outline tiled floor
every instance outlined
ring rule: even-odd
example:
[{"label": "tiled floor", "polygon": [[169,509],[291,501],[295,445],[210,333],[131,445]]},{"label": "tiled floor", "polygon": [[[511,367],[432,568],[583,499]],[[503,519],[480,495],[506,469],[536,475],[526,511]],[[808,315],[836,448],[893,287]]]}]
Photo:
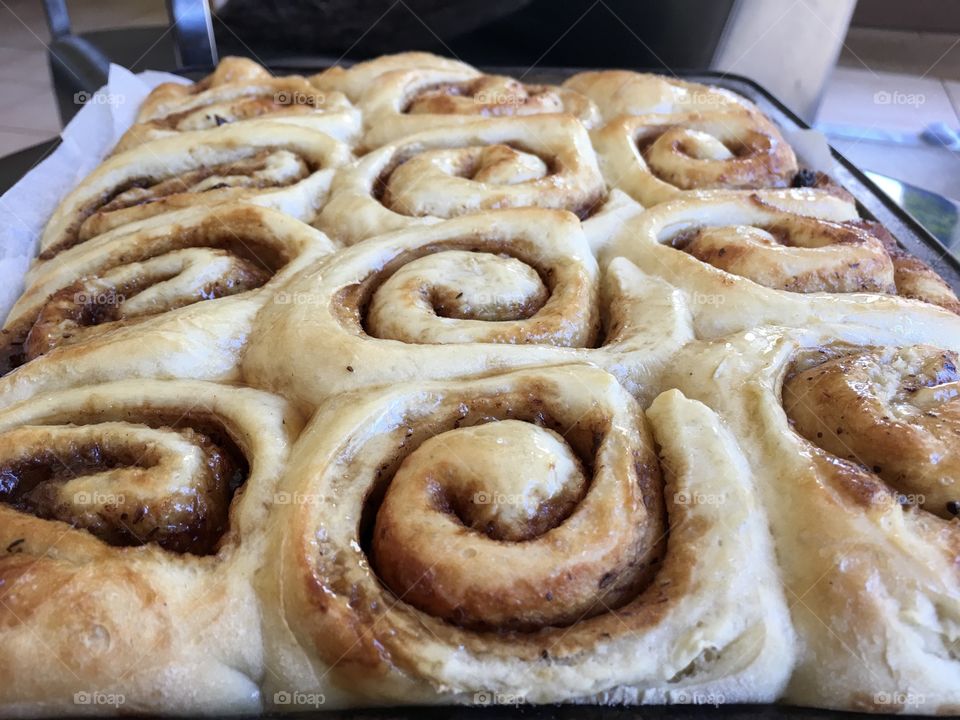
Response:
[{"label": "tiled floor", "polygon": [[[941,122],[960,129],[960,38],[937,34],[900,33],[880,30],[854,29],[849,34],[837,68],[825,90],[817,122],[830,131],[833,144],[861,167],[882,172],[960,200],[960,154],[934,145],[922,144],[917,135],[928,123]],[[56,133],[60,126],[47,68],[46,44],[49,37],[39,0],[0,0],[0,156],[41,141]],[[75,30],[84,31],[112,27],[165,24],[167,18],[164,0],[72,0],[68,3]],[[855,137],[866,129],[868,136],[888,131],[900,135],[900,143]]]}]

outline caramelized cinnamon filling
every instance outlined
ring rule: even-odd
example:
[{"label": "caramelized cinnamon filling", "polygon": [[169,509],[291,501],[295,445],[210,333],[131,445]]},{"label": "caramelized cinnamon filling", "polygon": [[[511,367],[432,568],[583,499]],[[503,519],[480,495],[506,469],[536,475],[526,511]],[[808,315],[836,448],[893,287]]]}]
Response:
[{"label": "caramelized cinnamon filling", "polygon": [[[214,420],[200,415],[178,418],[147,414],[98,429],[96,425],[32,426],[0,433],[0,501],[16,510],[45,519],[61,521],[89,532],[109,544],[120,547],[138,546],[153,543],[171,552],[207,555],[217,552],[221,538],[227,530],[232,497],[245,481],[249,471],[247,461],[226,430]],[[170,477],[166,492],[157,492],[154,475],[167,471],[185,447],[191,447],[198,458],[193,477]],[[169,454],[163,444],[171,443]]]},{"label": "caramelized cinnamon filling", "polygon": [[[960,375],[958,354],[926,346],[899,348],[853,348],[843,346],[797,357],[783,384],[783,403],[795,431],[830,455],[832,464],[845,464],[851,473],[861,473],[873,478],[872,484],[894,495],[901,504],[918,506],[949,520],[957,514],[951,510],[960,499]],[[857,489],[872,485],[870,480],[855,482]]]},{"label": "caramelized cinnamon filling", "polygon": [[[243,218],[231,217],[229,225],[217,219],[187,227],[115,254],[95,275],[90,275],[54,293],[41,308],[38,314],[0,332],[0,377],[29,361],[63,345],[76,344],[107,330],[136,323],[167,311],[204,301],[234,295],[261,287],[293,258],[275,246],[243,231]],[[179,286],[176,281],[191,265],[174,263],[176,252],[193,248],[210,250],[209,261],[220,260],[227,266],[218,278],[196,285],[185,281]],[[127,301],[134,300],[140,293],[166,281],[173,281],[174,285],[157,300],[132,310]],[[129,263],[142,263],[142,270],[130,273],[123,270]],[[208,262],[197,259],[194,265]],[[158,264],[160,269],[151,269],[153,264]]]},{"label": "caramelized cinnamon filling", "polygon": [[[46,260],[92,237],[83,227],[96,216],[157,202],[182,194],[199,194],[227,188],[256,190],[274,187],[280,188],[295,184],[319,168],[289,150],[278,148],[262,148],[250,156],[226,163],[199,168],[174,177],[146,177],[136,178],[115,187],[109,192],[81,208],[77,218],[67,230],[64,240],[40,253],[39,260]],[[296,172],[271,172],[271,159],[276,160],[280,155],[290,160]],[[218,179],[217,183],[208,181]]]},{"label": "caramelized cinnamon filling", "polygon": [[[615,469],[636,475],[623,481],[640,487],[649,527],[637,535],[640,542],[622,547],[621,558],[589,587],[584,601],[583,587],[573,590],[585,577],[556,578],[543,584],[531,578],[530,583],[541,588],[534,601],[538,609],[502,608],[503,617],[494,622],[476,606],[482,590],[449,586],[444,567],[421,568],[422,559],[403,540],[407,516],[418,513],[441,515],[475,540],[467,543],[481,554],[486,544],[521,544],[543,542],[552,531],[568,522],[590,490],[596,471],[594,460],[609,432],[609,419],[599,410],[579,419],[572,426],[553,417],[546,403],[540,400],[537,387],[495,398],[477,397],[448,408],[428,424],[417,418],[408,418],[395,458],[380,468],[359,520],[361,545],[379,578],[400,600],[460,627],[483,631],[535,632],[542,629],[541,614],[551,626],[565,626],[625,605],[643,591],[653,577],[665,551],[663,537],[664,509],[660,495],[660,472],[652,455],[637,456],[635,465]],[[529,461],[532,486],[523,481],[514,494],[506,494],[517,474],[527,470],[493,455],[483,469],[471,463],[469,456],[456,452],[461,445],[468,453],[500,447],[504,441],[503,452],[518,452],[516,444],[548,452],[547,474],[558,473],[542,484],[537,456]],[[398,513],[391,495],[412,483],[423,488],[419,504],[412,507],[403,501],[404,512]],[[480,562],[470,549],[465,563]],[[507,483],[502,493],[493,490],[501,480]],[[581,598],[570,606],[564,606],[565,598]]]},{"label": "caramelized cinnamon filling", "polygon": [[[555,314],[538,319],[538,315],[551,301],[557,286],[554,270],[541,266],[524,252],[507,241],[496,243],[465,237],[418,248],[398,255],[381,268],[339,295],[334,309],[343,321],[374,337],[412,342],[430,342],[396,330],[387,330],[385,320],[391,327],[426,304],[430,312],[409,316],[430,322],[436,318],[487,323],[482,341],[516,344],[546,344],[580,347],[594,347],[601,327],[591,297],[582,296],[583,307],[570,308],[571,317]],[[422,273],[409,272],[421,260],[440,267],[424,267]],[[577,331],[581,316],[591,318],[585,331]],[[432,342],[464,342],[452,335],[450,340],[436,340]],[[405,268],[404,278],[394,282],[395,276]],[[587,290],[583,289],[574,294],[577,299]],[[488,270],[498,273],[493,276],[482,274]],[[528,320],[524,325],[508,324]]]}]

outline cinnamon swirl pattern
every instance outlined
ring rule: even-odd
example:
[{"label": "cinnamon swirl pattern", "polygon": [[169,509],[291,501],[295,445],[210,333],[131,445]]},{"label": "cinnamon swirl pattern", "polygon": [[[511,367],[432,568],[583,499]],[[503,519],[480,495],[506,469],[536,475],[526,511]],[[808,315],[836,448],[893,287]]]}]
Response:
[{"label": "cinnamon swirl pattern", "polygon": [[[299,443],[282,491],[312,501],[284,506],[272,540],[278,560],[263,581],[273,611],[266,624],[289,627],[293,635],[274,634],[268,663],[284,670],[268,684],[297,689],[301,696],[322,690],[335,703],[418,701],[476,702],[477,693],[526,701],[679,702],[702,695],[758,701],[776,695],[788,675],[793,649],[785,606],[775,582],[768,535],[751,490],[742,456],[714,414],[674,392],[658,398],[650,412],[653,432],[638,405],[610,375],[593,368],[573,366],[548,370],[530,370],[460,383],[419,383],[343,397],[322,408]],[[694,450],[681,439],[695,435],[707,441]]]},{"label": "cinnamon swirl pattern", "polygon": [[[654,379],[671,354],[691,337],[688,309],[671,287],[625,261],[614,261],[601,277],[576,217],[565,212],[528,209],[482,214],[386,235],[357,244],[317,263],[280,291],[296,301],[289,306],[267,305],[258,317],[253,341],[244,358],[243,371],[248,380],[310,406],[346,390],[418,379],[465,378],[507,368],[589,362],[610,370],[633,392],[648,399]],[[278,356],[275,349],[297,345],[302,351]]]},{"label": "cinnamon swirl pattern", "polygon": [[611,188],[619,188],[645,206],[651,206],[693,191],[718,189],[735,190],[788,187],[798,172],[796,156],[776,127],[751,103],[724,90],[653,75],[618,71],[579,73],[568,80],[563,87],[578,91],[594,100],[601,110],[605,124],[593,132],[592,136],[606,181]]},{"label": "cinnamon swirl pattern", "polygon": [[358,63],[346,68],[337,64],[309,78],[311,84],[322,90],[341,92],[354,103],[359,102],[365,92],[373,86],[385,73],[418,70],[432,70],[459,73],[463,76],[475,76],[480,74],[478,70],[465,63],[426,52],[405,52],[384,56]]},{"label": "cinnamon swirl pattern", "polygon": [[310,79],[319,88],[343,92],[361,108],[366,130],[362,144],[368,151],[412,134],[443,127],[454,127],[482,118],[564,114],[574,117],[589,128],[599,123],[599,112],[591,100],[572,89],[550,85],[530,84],[503,75],[486,75],[469,65],[426,53],[401,53],[358,64],[348,69],[334,67]]},{"label": "cinnamon swirl pattern", "polygon": [[64,199],[47,224],[40,241],[40,260],[48,260],[57,254],[114,228],[170,211],[195,206],[211,207],[231,201],[247,201],[258,205],[275,208],[303,221],[312,222],[325,200],[334,170],[353,158],[347,146],[325,134],[299,126],[261,120],[157,140],[107,159]]},{"label": "cinnamon swirl pattern", "polygon": [[[928,323],[943,323],[957,328],[956,297],[931,269],[913,257],[908,267],[901,258],[904,253],[877,225],[859,219],[854,203],[827,192],[815,190],[782,190],[749,193],[717,193],[709,197],[679,199],[655,207],[630,220],[607,245],[601,236],[595,247],[602,260],[625,256],[646,272],[663,277],[685,292],[699,335],[713,337],[769,323],[801,327],[822,323],[850,321],[885,328],[895,316],[907,336]],[[947,310],[932,313],[930,303],[943,304]],[[911,299],[896,297],[901,291]]]},{"label": "cinnamon swirl pattern", "polygon": [[960,302],[949,285],[877,224],[859,217],[854,199],[824,176],[796,185],[796,158],[776,128],[747,101],[723,90],[621,70],[579,74],[559,87],[527,84],[426,53],[404,53],[304,77],[275,78],[253,62],[230,57],[198,84],[157,87],[116,151],[62,202],[40,238],[40,253],[0,334],[0,715],[259,713],[412,704],[715,704],[777,701],[847,710],[957,714],[960,704]]},{"label": "cinnamon swirl pattern", "polygon": [[212,210],[194,208],[153,218],[97,236],[34,267],[27,275],[27,290],[13,308],[0,334],[4,373],[14,371],[0,380],[0,404],[21,398],[41,387],[51,388],[135,376],[228,379],[236,375],[238,360],[258,309],[275,298],[276,287],[334,249],[324,234],[279,212],[258,206],[238,204]]},{"label": "cinnamon swirl pattern", "polygon": [[83,704],[112,705],[99,712],[164,706],[176,711],[256,711],[260,706],[258,684],[263,671],[257,600],[252,588],[253,573],[263,560],[268,505],[302,420],[280,399],[258,391],[199,382],[125,381],[31,397],[28,402],[0,411],[0,595],[0,636],[3,648],[0,664],[0,705],[6,709],[41,708],[44,713],[72,714]]},{"label": "cinnamon swirl pattern", "polygon": [[955,495],[957,353],[960,341],[955,328],[931,327],[913,344],[905,344],[899,328],[862,330],[851,326],[822,326],[815,330],[763,329],[711,343],[693,343],[678,356],[669,380],[723,415],[758,473],[758,486],[771,521],[783,578],[802,652],[784,699],[799,704],[890,713],[954,714],[960,703],[960,657],[957,648],[960,613],[960,532]]},{"label": "cinnamon swirl pattern", "polygon": [[737,190],[785,187],[790,185],[798,169],[795,155],[774,125],[757,111],[740,108],[721,112],[666,115],[620,116],[593,133],[593,141],[608,185],[623,190],[645,206],[651,206],[691,191],[720,189]]},{"label": "cinnamon swirl pattern", "polygon": [[597,106],[605,123],[623,115],[641,116],[659,114],[677,114],[710,111],[724,111],[753,107],[746,99],[726,90],[659,75],[619,70],[605,70],[579,73],[566,80],[562,86],[590,98]]},{"label": "cinnamon swirl pattern", "polygon": [[349,244],[392,230],[488,210],[521,207],[537,207],[568,210],[583,218],[598,210],[605,198],[604,184],[586,130],[573,118],[527,118],[487,120],[421,133],[374,151],[337,173],[329,202],[317,222],[333,238]]},{"label": "cinnamon swirl pattern", "polygon": [[228,57],[222,60],[211,75],[192,85],[166,83],[154,89],[140,107],[135,123],[120,140],[115,152],[127,150],[147,141],[183,132],[209,129],[250,119],[268,119],[278,122],[304,125],[348,142],[356,139],[360,129],[360,114],[341,92],[322,92],[300,76],[274,77],[260,65],[246,58]]}]

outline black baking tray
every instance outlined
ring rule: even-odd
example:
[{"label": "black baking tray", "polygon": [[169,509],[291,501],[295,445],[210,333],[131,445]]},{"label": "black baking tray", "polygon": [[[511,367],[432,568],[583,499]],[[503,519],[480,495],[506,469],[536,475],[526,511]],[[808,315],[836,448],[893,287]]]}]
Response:
[{"label": "black baking tray", "polygon": [[[878,718],[878,714],[825,710],[776,704],[727,705],[675,704],[666,706],[633,706],[559,705],[388,707],[348,710],[311,710],[293,713],[269,713],[255,717],[276,719],[317,717],[327,720],[504,720],[508,718],[529,718],[533,720],[692,720],[705,717],[721,720],[863,720]],[[862,217],[882,223],[904,248],[933,267],[956,291],[960,292],[960,261],[918,222],[837,151],[830,148],[837,165],[831,176],[856,199]],[[810,129],[808,125],[761,85],[740,75],[708,71],[680,71],[669,73],[680,79],[713,85],[735,92],[753,102],[780,127],[787,130]],[[586,68],[543,68],[483,67],[484,72],[523,77],[523,82],[557,84]],[[303,64],[271,64],[267,67],[275,74],[314,74],[325,68],[323,63]],[[182,75],[196,80],[210,73],[213,68],[188,68],[180,71]],[[662,69],[637,69],[637,71],[664,74]],[[902,715],[898,717],[922,717]]]}]

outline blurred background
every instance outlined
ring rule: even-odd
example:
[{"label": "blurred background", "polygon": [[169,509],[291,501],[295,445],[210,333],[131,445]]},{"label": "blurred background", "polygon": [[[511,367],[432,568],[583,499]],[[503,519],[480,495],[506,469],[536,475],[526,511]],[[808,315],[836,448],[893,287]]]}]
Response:
[{"label": "blurred background", "polygon": [[408,49],[430,50],[480,65],[509,65],[526,69],[549,66],[644,68],[666,73],[680,69],[710,69],[746,75],[758,81],[809,122],[827,134],[834,146],[860,167],[960,200],[960,6],[958,0],[761,0],[568,0],[485,0],[479,3],[462,0],[214,0],[209,25],[205,23],[203,0],[0,0],[0,155],[6,155],[53,137],[103,79],[109,60],[140,69],[174,70],[208,64],[214,53],[247,55],[267,64],[313,66]]}]

